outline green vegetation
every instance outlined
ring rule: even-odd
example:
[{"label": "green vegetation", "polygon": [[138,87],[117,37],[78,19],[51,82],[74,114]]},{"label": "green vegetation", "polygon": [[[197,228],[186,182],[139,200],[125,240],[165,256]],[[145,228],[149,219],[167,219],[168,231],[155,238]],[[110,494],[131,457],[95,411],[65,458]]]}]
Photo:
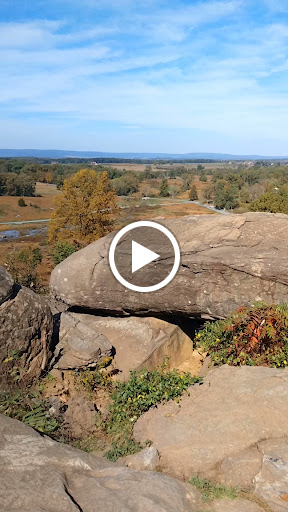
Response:
[{"label": "green vegetation", "polygon": [[37,270],[38,265],[42,262],[42,254],[40,249],[31,245],[26,248],[19,251],[14,251],[7,255],[6,261],[6,265],[7,269],[11,274],[13,278],[19,285],[24,286],[31,288],[36,291],[39,290],[40,283],[38,275]]},{"label": "green vegetation", "polygon": [[67,258],[82,247],[78,244],[74,243],[70,243],[66,241],[60,241],[56,243],[56,244],[53,248],[51,255],[54,263],[56,266]]},{"label": "green vegetation", "polygon": [[195,476],[187,481],[201,492],[201,497],[203,502],[211,501],[215,499],[222,499],[224,498],[233,500],[241,497],[241,492],[237,488],[233,487],[229,487],[222,484],[210,482],[208,479],[202,479],[197,476]]},{"label": "green vegetation", "polygon": [[18,201],[18,205],[21,207],[25,207],[27,206],[24,199],[22,198],[21,197]]},{"label": "green vegetation", "polygon": [[189,194],[189,200],[193,201],[198,200],[198,196],[197,189],[194,183],[191,187]]},{"label": "green vegetation", "polygon": [[[81,370],[74,373],[76,385],[80,387],[82,391],[88,393],[90,398],[101,390],[105,392],[107,402],[106,413],[96,415],[97,440],[101,440],[103,447],[109,446],[109,450],[104,455],[110,460],[115,460],[119,457],[134,453],[141,449],[141,445],[133,439],[133,427],[136,421],[144,412],[160,403],[175,399],[179,402],[181,395],[188,390],[189,385],[201,382],[201,378],[193,377],[188,373],[181,373],[176,370],[166,371],[166,360],[158,370],[150,371],[146,370],[138,371],[131,371],[129,380],[124,382],[113,381],[109,369],[103,368],[111,361],[108,359],[103,361],[96,370]],[[90,438],[81,442],[81,446],[88,450],[95,449],[95,439]]]},{"label": "green vegetation", "polygon": [[197,344],[210,354],[214,362],[219,365],[221,364],[240,365],[244,364],[249,365],[261,365],[285,368],[288,364],[288,307],[286,304],[278,305],[271,305],[257,304],[252,307],[240,308],[226,319],[215,322],[207,322],[204,327],[197,335]]},{"label": "green vegetation", "polygon": [[95,391],[99,388],[105,388],[112,392],[112,378],[109,372],[101,371],[105,366],[111,362],[112,358],[110,357],[101,362],[95,370],[85,369],[73,372],[74,380],[75,378],[76,385],[80,386],[83,390],[89,394],[93,393]]},{"label": "green vegetation", "polygon": [[130,172],[123,176],[114,179],[112,184],[116,194],[119,196],[126,196],[131,195],[137,192],[138,192],[139,186],[140,177],[138,172],[138,176],[137,176],[133,173]]},{"label": "green vegetation", "polygon": [[267,192],[259,197],[258,200],[254,201],[250,204],[250,211],[260,211],[276,213],[283,213],[288,214],[288,191],[287,187],[282,187],[278,189],[277,187]]},{"label": "green vegetation", "polygon": [[168,180],[165,178],[164,178],[161,183],[160,187],[159,196],[162,197],[169,197],[170,193],[169,194],[169,189]]},{"label": "green vegetation", "polygon": [[181,373],[177,370],[169,371],[165,371],[165,362],[160,369],[152,371],[131,371],[130,378],[127,382],[117,382],[114,390],[111,396],[112,401],[109,409],[109,413],[105,423],[106,430],[109,435],[116,438],[113,442],[111,450],[105,454],[111,460],[115,460],[120,456],[127,454],[127,447],[134,452],[139,450],[140,444],[134,442],[132,433],[134,424],[139,417],[150,408],[155,406],[159,403],[176,399],[177,403],[182,395],[193,384],[201,382],[201,378],[191,376],[190,373]]},{"label": "green vegetation", "polygon": [[[113,164],[119,162],[119,159],[101,158],[96,165],[91,159],[60,159],[56,162],[46,159],[0,159],[0,195],[24,196],[35,195],[35,182],[39,182],[54,184],[61,190],[65,181],[83,169],[83,163],[89,169],[97,174],[107,173],[112,186],[118,196],[129,196],[144,192],[140,186],[143,180],[147,180],[146,189],[152,188],[150,196],[154,194],[154,190],[159,186],[157,180],[162,179],[160,187],[160,197],[176,197],[178,193],[189,190],[192,181],[197,175],[202,185],[197,191],[200,200],[207,200],[214,202],[215,206],[221,209],[236,209],[240,206],[239,212],[247,211],[251,205],[251,211],[266,211],[287,213],[288,209],[287,205],[288,169],[287,161],[279,162],[266,161],[252,162],[215,163],[215,168],[211,167],[212,160],[203,160],[197,165],[198,160],[193,162],[195,166],[191,166],[191,160],[181,160],[174,162],[160,160],[143,162],[141,159],[121,160],[130,164],[147,164],[143,172],[114,168]],[[174,188],[169,190],[168,178],[182,180],[182,184],[178,181]]]},{"label": "green vegetation", "polygon": [[232,185],[228,185],[222,180],[217,182],[216,181],[214,203],[216,207],[220,209],[235,209],[238,205],[238,192],[236,187]]},{"label": "green vegetation", "polygon": [[40,398],[39,393],[28,390],[15,390],[15,391],[0,393],[0,413],[19,420],[38,431],[42,433],[49,434],[56,431],[59,428],[59,424],[56,419],[49,416],[48,414],[49,404]]}]

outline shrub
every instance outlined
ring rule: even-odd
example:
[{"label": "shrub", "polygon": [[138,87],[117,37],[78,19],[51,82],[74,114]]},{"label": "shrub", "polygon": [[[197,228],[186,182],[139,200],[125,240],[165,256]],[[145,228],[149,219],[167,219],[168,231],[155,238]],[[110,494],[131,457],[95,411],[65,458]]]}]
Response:
[{"label": "shrub", "polygon": [[134,424],[139,417],[151,407],[155,406],[160,403],[173,399],[179,400],[180,396],[187,390],[189,386],[202,381],[202,379],[197,377],[193,377],[188,373],[181,373],[176,370],[165,372],[165,361],[160,369],[152,371],[143,370],[130,372],[130,379],[126,382],[116,382],[114,391],[111,396],[112,400],[104,426],[106,434],[110,440],[112,448],[104,456],[110,460],[116,460],[118,457],[135,453],[141,449],[141,445],[133,440],[133,428]]},{"label": "shrub", "polygon": [[48,416],[49,404],[42,400],[36,392],[21,390],[16,390],[13,392],[5,392],[0,394],[0,413],[21,421],[31,427],[42,433],[50,434],[58,429],[59,425],[56,419]]},{"label": "shrub", "polygon": [[21,197],[18,201],[18,206],[21,207],[25,207],[27,206],[24,199],[22,198]]},{"label": "shrub", "polygon": [[179,398],[187,390],[189,386],[195,383],[201,382],[201,378],[196,377],[192,377],[190,373],[181,373],[176,370],[166,372],[164,364],[160,369],[152,371],[143,370],[130,372],[130,379],[126,382],[117,382],[115,391],[112,395],[112,403],[110,407],[110,424],[109,428],[113,430],[120,424],[127,422],[134,422],[145,412],[151,407],[162,402]]},{"label": "shrub", "polygon": [[204,327],[197,335],[197,344],[207,350],[216,364],[222,364],[239,365],[243,364],[254,365],[266,365],[274,367],[286,367],[288,362],[288,307],[286,304],[278,305],[269,305],[257,304],[252,307],[240,308],[226,319],[215,322],[207,322]]},{"label": "shrub", "polygon": [[94,370],[88,369],[82,369],[74,372],[73,374],[76,384],[82,387],[84,391],[91,393],[95,391],[100,388],[105,388],[111,391],[112,389],[112,378],[111,374],[105,371],[101,371],[102,368],[111,362],[112,358],[111,357],[104,359],[104,361],[97,366],[99,367]]},{"label": "shrub", "polygon": [[6,262],[7,269],[11,274],[14,280],[19,284],[23,286],[29,287],[37,291],[39,287],[39,279],[37,273],[37,266],[41,263],[42,259],[42,255],[41,250],[37,247],[29,246],[21,251],[16,251],[11,253],[7,255]]},{"label": "shrub", "polygon": [[204,502],[213,500],[214,499],[220,499],[224,498],[233,500],[234,499],[241,497],[238,489],[234,487],[228,487],[222,484],[217,483],[213,483],[206,479],[202,479],[197,476],[193,476],[188,482],[195,487],[201,492],[201,498]]},{"label": "shrub", "polygon": [[65,241],[59,241],[55,246],[51,254],[54,264],[57,265],[67,258],[82,247],[78,244],[76,243],[72,243]]}]

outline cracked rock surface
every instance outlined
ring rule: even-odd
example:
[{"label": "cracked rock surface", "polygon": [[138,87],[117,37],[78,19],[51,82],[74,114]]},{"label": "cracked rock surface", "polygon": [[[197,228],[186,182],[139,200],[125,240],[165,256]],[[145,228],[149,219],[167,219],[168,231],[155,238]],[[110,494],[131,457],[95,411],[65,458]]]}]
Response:
[{"label": "cracked rock surface", "polygon": [[200,495],[193,487],[182,483],[162,474],[135,471],[115,464],[42,436],[29,427],[13,419],[0,415],[0,496],[1,510],[8,512],[78,512],[147,512],[198,512]]},{"label": "cracked rock surface", "polygon": [[[153,445],[160,453],[160,468],[169,474],[186,479],[198,473],[210,477],[213,469],[221,464],[226,464],[226,475],[234,472],[243,473],[242,480],[228,481],[228,485],[245,484],[244,478],[252,479],[262,468],[262,458],[260,454],[244,452],[250,446],[265,439],[288,436],[288,370],[260,367],[230,367],[225,365],[210,371],[206,377],[203,385],[195,385],[189,388],[190,396],[184,395],[179,405],[172,401],[149,410],[139,418],[134,427],[134,435],[138,441],[152,440]],[[240,451],[239,458],[233,461],[233,457]],[[228,458],[225,463],[221,462]]]},{"label": "cracked rock surface", "polygon": [[[54,296],[69,305],[114,313],[156,313],[198,315],[210,315],[215,318],[225,316],[240,305],[245,306],[257,301],[280,303],[287,299],[288,283],[288,216],[281,214],[259,213],[249,213],[241,215],[205,215],[161,220],[161,222],[173,232],[177,239],[181,250],[181,264],[177,275],[167,286],[152,294],[132,292],[117,282],[109,268],[108,259],[108,250],[114,235],[113,233],[93,243],[71,256],[54,269],[51,276],[51,289]],[[157,265],[164,268],[173,258],[172,254],[158,260]]]},{"label": "cracked rock surface", "polygon": [[0,382],[5,381],[7,376],[14,366],[19,368],[23,377],[28,381],[39,377],[41,371],[45,369],[47,365],[50,352],[50,346],[53,326],[51,310],[44,299],[27,288],[16,286],[12,278],[4,268],[0,267]]}]

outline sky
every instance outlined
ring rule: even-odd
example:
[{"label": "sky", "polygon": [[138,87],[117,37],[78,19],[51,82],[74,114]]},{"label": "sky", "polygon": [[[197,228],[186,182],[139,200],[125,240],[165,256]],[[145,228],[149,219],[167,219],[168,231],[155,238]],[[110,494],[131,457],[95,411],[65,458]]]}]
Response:
[{"label": "sky", "polygon": [[235,154],[288,155],[288,0],[280,0],[108,0],[0,0],[0,148],[17,148],[89,150],[111,152],[160,152],[173,153],[214,152]]}]

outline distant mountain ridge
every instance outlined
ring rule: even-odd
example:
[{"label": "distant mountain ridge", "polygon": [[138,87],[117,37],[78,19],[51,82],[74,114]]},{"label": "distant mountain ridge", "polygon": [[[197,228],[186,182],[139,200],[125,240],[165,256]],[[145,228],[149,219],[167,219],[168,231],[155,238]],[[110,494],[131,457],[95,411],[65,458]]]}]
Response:
[{"label": "distant mountain ridge", "polygon": [[113,158],[153,160],[186,160],[198,159],[209,160],[274,160],[287,159],[287,156],[272,156],[250,155],[237,155],[217,153],[195,153],[179,154],[157,153],[129,153],[89,151],[81,151],[37,149],[0,149],[0,158],[12,158],[23,157],[46,158],[56,159],[67,158],[93,158],[97,161],[97,158]]}]

